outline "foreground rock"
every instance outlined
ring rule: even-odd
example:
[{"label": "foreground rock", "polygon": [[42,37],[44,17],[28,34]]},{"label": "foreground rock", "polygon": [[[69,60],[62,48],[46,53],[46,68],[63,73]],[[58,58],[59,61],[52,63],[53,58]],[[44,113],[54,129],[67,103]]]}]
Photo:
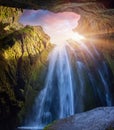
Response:
[{"label": "foreground rock", "polygon": [[87,112],[85,112],[78,114],[75,115],[67,118],[65,119],[63,119],[56,121],[51,125],[44,129],[47,130],[114,130],[114,107],[99,107],[101,108],[97,108]]}]

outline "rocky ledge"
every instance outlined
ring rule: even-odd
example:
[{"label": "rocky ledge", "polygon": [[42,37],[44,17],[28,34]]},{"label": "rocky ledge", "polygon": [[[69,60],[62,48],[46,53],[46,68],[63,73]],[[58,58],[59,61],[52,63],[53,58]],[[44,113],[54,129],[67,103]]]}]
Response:
[{"label": "rocky ledge", "polygon": [[59,121],[54,121],[54,123],[46,127],[44,130],[114,130],[114,107],[100,107],[89,111],[77,114],[73,116],[69,117],[65,119],[57,120]]}]

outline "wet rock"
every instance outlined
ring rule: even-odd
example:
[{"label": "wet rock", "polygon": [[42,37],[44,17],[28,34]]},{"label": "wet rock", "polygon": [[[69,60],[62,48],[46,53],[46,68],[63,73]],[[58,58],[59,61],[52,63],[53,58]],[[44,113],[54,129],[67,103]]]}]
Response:
[{"label": "wet rock", "polygon": [[99,107],[101,108],[97,108],[86,112],[80,113],[70,117],[56,121],[46,128],[44,129],[47,130],[113,130],[114,128],[114,107]]}]

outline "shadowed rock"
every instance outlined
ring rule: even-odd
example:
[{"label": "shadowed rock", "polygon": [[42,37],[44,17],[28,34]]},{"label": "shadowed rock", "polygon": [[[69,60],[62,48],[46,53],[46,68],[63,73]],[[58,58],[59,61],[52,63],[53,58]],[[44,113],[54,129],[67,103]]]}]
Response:
[{"label": "shadowed rock", "polygon": [[45,9],[49,9],[53,7],[54,6],[60,5],[60,4],[75,3],[85,3],[83,4],[91,2],[97,2],[102,3],[107,7],[113,8],[114,7],[113,4],[113,0],[100,0],[102,1],[96,0],[53,0],[55,1],[51,0],[44,0],[46,1],[38,0],[12,0],[11,2],[8,0],[0,0],[0,4],[6,6],[16,7],[20,8],[37,9],[41,8]]}]

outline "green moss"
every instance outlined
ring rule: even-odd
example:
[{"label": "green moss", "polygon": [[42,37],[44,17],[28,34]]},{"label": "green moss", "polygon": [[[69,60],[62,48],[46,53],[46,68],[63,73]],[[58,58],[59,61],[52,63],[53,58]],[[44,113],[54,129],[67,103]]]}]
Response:
[{"label": "green moss", "polygon": [[53,126],[51,125],[53,124],[49,124],[42,130],[49,130],[49,127]]},{"label": "green moss", "polygon": [[[21,12],[17,9],[12,9],[4,7],[0,7],[1,10],[0,15],[0,26],[1,30],[0,31],[0,94],[3,94],[0,99],[0,102],[2,102],[2,106],[0,109],[0,113],[2,108],[6,108],[7,109],[6,116],[9,120],[9,115],[14,115],[17,119],[17,114],[20,121],[22,121],[27,113],[32,107],[35,98],[43,87],[44,85],[44,81],[46,73],[47,67],[46,68],[47,62],[47,57],[52,47],[49,42],[49,38],[43,31],[41,27],[32,27],[28,26],[24,27],[15,22],[18,20],[18,15]],[[15,116],[12,112],[12,106],[15,112]],[[13,12],[18,11],[15,13]],[[2,115],[1,118],[2,120]],[[8,121],[3,121],[6,122]]]},{"label": "green moss", "polygon": [[54,121],[46,126],[43,130],[50,130],[50,127],[57,122],[56,121],[55,119]]},{"label": "green moss", "polygon": [[10,23],[14,22],[15,19],[13,18],[18,18],[21,11],[20,9],[13,8],[2,6],[0,6],[0,21],[3,20],[1,21],[8,22],[12,22]]}]

